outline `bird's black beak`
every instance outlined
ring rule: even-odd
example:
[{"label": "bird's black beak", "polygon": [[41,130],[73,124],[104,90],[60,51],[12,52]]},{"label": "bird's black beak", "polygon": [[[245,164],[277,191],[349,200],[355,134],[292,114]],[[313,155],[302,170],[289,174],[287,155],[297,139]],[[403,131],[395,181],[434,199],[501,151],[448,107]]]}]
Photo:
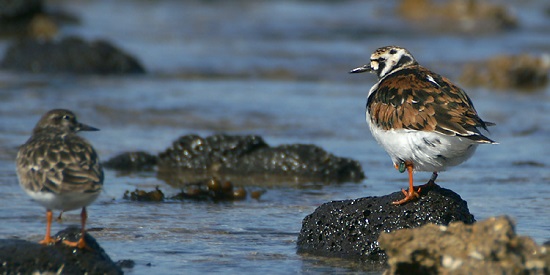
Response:
[{"label": "bird's black beak", "polygon": [[78,122],[76,129],[77,133],[79,131],[99,131],[99,129],[85,124],[79,123]]},{"label": "bird's black beak", "polygon": [[372,70],[371,66],[367,64],[368,65],[364,65],[360,67],[355,68],[348,72],[351,73],[356,73],[371,72]]}]

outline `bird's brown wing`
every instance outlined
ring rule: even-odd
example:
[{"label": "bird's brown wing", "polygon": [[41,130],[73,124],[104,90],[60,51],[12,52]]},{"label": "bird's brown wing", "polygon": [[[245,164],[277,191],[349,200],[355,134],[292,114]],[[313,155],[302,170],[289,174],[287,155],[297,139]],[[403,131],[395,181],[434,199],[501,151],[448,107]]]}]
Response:
[{"label": "bird's brown wing", "polygon": [[104,176],[103,171],[96,152],[88,142],[81,138],[75,135],[68,135],[63,138],[45,139],[39,136],[28,142],[20,148],[17,159],[17,168],[20,178],[21,184],[28,186],[32,191],[47,190],[55,193],[76,192],[97,192],[101,190]]},{"label": "bird's brown wing", "polygon": [[373,123],[384,130],[395,129],[405,129],[423,131],[432,131],[451,136],[462,136],[481,143],[495,143],[480,133],[479,128],[486,129],[487,125],[493,124],[484,122],[478,115],[470,99],[462,89],[452,83],[447,79],[420,66],[413,66],[396,72],[389,75],[381,81],[375,91],[371,93],[367,102],[367,107]]}]

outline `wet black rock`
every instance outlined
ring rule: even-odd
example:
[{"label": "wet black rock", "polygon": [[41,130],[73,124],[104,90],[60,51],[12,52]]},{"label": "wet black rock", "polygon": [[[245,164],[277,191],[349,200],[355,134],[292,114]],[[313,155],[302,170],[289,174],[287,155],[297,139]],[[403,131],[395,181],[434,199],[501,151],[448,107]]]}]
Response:
[{"label": "wet black rock", "polygon": [[136,152],[131,152],[123,153],[114,157],[103,163],[104,167],[122,171],[152,171],[157,164],[157,156],[152,155],[145,152],[140,151]]},{"label": "wet black rock", "polygon": [[419,228],[398,230],[390,233],[382,233],[379,239],[380,246],[384,249],[389,257],[388,261],[390,268],[385,274],[550,274],[550,247],[538,246],[530,237],[516,236],[514,223],[507,217],[495,217],[470,225],[458,221],[447,226],[429,224]]},{"label": "wet black rock", "polygon": [[134,58],[118,49],[108,42],[100,40],[88,42],[76,37],[68,37],[63,39],[54,41],[48,41],[29,39],[20,40],[9,46],[0,65],[4,69],[37,73],[64,73],[87,74],[99,74],[103,75],[112,74],[125,74],[144,73],[145,71],[141,64]]},{"label": "wet black rock", "polygon": [[231,167],[235,165],[242,156],[249,154],[261,148],[269,147],[261,137],[252,135],[244,136],[216,135],[203,138],[196,135],[185,135],[173,142],[172,146],[165,151],[159,154],[159,169],[169,170],[173,168],[202,169],[218,170],[223,167]]},{"label": "wet black rock", "polygon": [[[357,182],[365,178],[360,164],[356,161],[350,159],[337,157],[316,146],[303,144],[283,145],[276,147],[270,147],[260,136],[242,136],[216,135],[205,138],[194,135],[187,135],[176,140],[170,148],[159,154],[159,177],[170,183],[171,181],[184,178],[184,174],[178,174],[183,171],[191,171],[195,174],[199,174],[198,170],[203,171],[207,177],[214,176],[222,178],[227,175],[237,175],[249,177],[269,175],[281,179],[286,177],[295,180],[323,182]],[[177,177],[171,177],[170,174],[177,174]]]},{"label": "wet black rock", "polygon": [[294,144],[290,145],[283,145],[272,148],[262,148],[254,153],[242,157],[238,163],[228,169],[236,172],[245,173],[263,173],[267,172],[279,174],[283,174],[298,175],[304,177],[309,177],[318,179],[322,181],[333,181],[342,182],[349,181],[356,182],[365,178],[363,172],[358,162],[349,159],[337,157],[314,145],[300,144]]},{"label": "wet black rock", "polygon": [[116,264],[121,268],[125,268],[127,269],[134,268],[135,265],[136,267],[136,262],[133,261],[135,260],[121,260],[116,262]]},{"label": "wet black rock", "polygon": [[299,253],[306,253],[321,256],[335,257],[361,261],[368,264],[383,266],[387,260],[387,256],[379,246],[377,241],[381,232],[389,232],[405,228],[414,228],[430,223],[446,225],[454,221],[461,221],[471,225],[475,220],[468,210],[467,203],[457,194],[450,190],[434,186],[427,186],[422,189],[421,196],[417,201],[407,203],[403,205],[393,205],[392,202],[403,198],[403,192],[396,192],[389,195],[378,197],[369,197],[351,200],[329,202],[322,205],[304,219],[297,243]]},{"label": "wet black rock", "polygon": [[[54,245],[45,246],[40,244],[23,240],[11,239],[0,239],[0,274],[44,274],[48,273],[55,274],[123,274],[122,270],[110,258],[91,235],[86,234],[85,239],[88,245],[92,249],[84,249],[82,250],[66,246],[60,242]],[[80,237],[80,229],[75,227],[71,227],[59,232],[56,236],[60,238],[75,241]]]},{"label": "wet black rock", "polygon": [[43,8],[43,0],[0,0],[0,36],[4,37],[7,36],[16,36],[20,37],[26,35],[28,32],[30,23],[35,16],[42,14]]},{"label": "wet black rock", "polygon": [[0,0],[0,21],[9,20],[13,20],[22,17],[37,13],[42,11],[43,5],[43,0]]},{"label": "wet black rock", "polygon": [[116,263],[119,267],[123,268],[130,269],[135,267],[135,263],[134,261],[129,259],[124,259],[126,260],[120,260]]}]

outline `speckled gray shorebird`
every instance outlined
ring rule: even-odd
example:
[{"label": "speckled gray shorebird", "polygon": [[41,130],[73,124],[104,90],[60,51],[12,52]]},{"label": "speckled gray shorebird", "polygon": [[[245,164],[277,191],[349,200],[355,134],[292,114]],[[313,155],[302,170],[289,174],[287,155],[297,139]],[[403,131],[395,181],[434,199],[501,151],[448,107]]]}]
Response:
[{"label": "speckled gray shorebird", "polygon": [[87,216],[86,207],[97,199],[102,189],[104,174],[97,154],[91,144],[81,137],[77,136],[78,131],[98,131],[99,129],[78,122],[74,113],[68,110],[60,109],[54,109],[43,115],[33,130],[32,135],[19,149],[16,160],[16,167],[20,185],[32,198],[46,208],[47,225],[46,234],[40,244],[50,244],[60,241],[51,237],[52,210],[68,211],[81,208],[81,238],[76,242],[62,241],[67,245],[82,248],[87,247],[84,239]]},{"label": "speckled gray shorebird", "polygon": [[434,184],[439,171],[443,171],[449,167],[458,165],[471,157],[479,144],[495,144],[495,142],[480,132],[495,123],[483,121],[479,116],[467,94],[448,79],[419,65],[410,52],[404,48],[396,46],[386,46],[378,49],[371,55],[369,64],[353,69],[350,73],[372,72],[378,76],[378,82],[369,90],[366,108],[366,118],[372,134],[377,141],[389,154],[396,168],[401,172],[408,171],[409,179],[409,191],[402,190],[405,195],[404,199],[394,202],[394,204],[402,204],[419,197],[420,188],[415,189],[413,185],[413,171],[429,171],[434,173],[428,184]]}]

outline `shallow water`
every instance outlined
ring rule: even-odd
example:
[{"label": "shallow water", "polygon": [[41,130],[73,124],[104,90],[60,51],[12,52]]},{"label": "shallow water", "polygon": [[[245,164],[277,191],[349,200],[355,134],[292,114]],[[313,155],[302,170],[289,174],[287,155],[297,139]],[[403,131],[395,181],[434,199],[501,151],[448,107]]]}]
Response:
[{"label": "shallow water", "polygon": [[[348,70],[365,63],[373,50],[381,45],[396,44],[407,47],[421,63],[456,80],[464,63],[502,54],[550,52],[550,17],[544,13],[545,1],[533,1],[512,7],[522,24],[518,30],[482,35],[424,32],[412,28],[392,14],[395,3],[284,1],[241,1],[228,3],[220,1],[106,1],[55,1],[53,6],[78,14],[82,24],[61,28],[62,34],[77,34],[90,39],[107,39],[138,57],[149,71],[148,75],[116,77],[54,75],[44,76],[0,71],[0,197],[0,238],[40,239],[44,231],[44,210],[28,198],[18,186],[14,166],[16,148],[27,139],[33,126],[43,113],[52,108],[68,108],[76,111],[81,121],[100,128],[101,132],[85,133],[104,161],[122,152],[140,150],[156,153],[166,149],[179,135],[192,134],[209,135],[217,133],[261,135],[271,145],[291,143],[309,143],[317,145],[338,156],[350,157],[361,162],[368,178],[359,183],[270,187],[260,199],[220,203],[185,201],[154,203],[130,202],[122,199],[124,191],[137,188],[151,190],[158,185],[168,196],[179,192],[148,173],[122,176],[111,170],[106,171],[105,192],[89,209],[90,232],[114,260],[133,259],[137,266],[124,271],[131,274],[186,272],[264,273],[354,273],[361,269],[348,263],[296,255],[296,240],[303,218],[321,204],[329,201],[387,194],[406,187],[407,178],[393,169],[389,158],[371,137],[363,117],[367,91],[376,79],[372,76],[347,74]],[[530,236],[540,243],[550,239],[550,150],[548,144],[550,133],[550,86],[530,93],[473,88],[466,89],[483,119],[497,123],[490,134],[500,145],[482,145],[471,160],[440,175],[437,183],[460,194],[478,221],[495,215],[509,215],[517,221],[517,233]],[[78,211],[65,213],[63,224],[53,223],[53,232],[79,222]],[[418,173],[415,178],[420,182],[429,179],[430,173]],[[0,41],[0,49],[4,49],[9,41]]]}]

